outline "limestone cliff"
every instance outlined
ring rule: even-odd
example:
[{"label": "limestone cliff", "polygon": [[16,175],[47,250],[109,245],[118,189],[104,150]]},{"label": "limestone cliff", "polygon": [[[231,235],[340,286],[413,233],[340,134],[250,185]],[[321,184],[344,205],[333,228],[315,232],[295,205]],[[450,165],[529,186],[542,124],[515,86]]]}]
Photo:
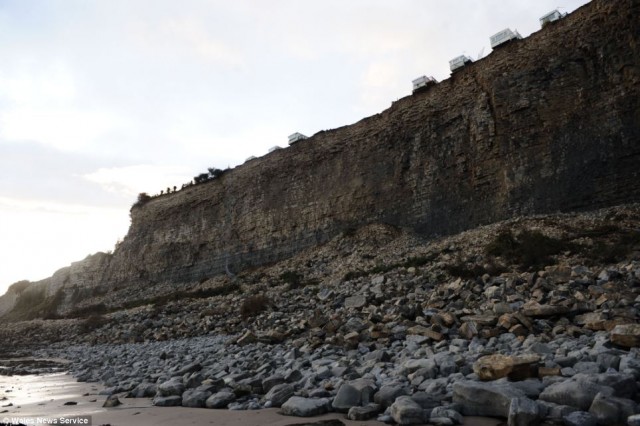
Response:
[{"label": "limestone cliff", "polygon": [[234,271],[288,257],[302,249],[322,242],[346,229],[372,223],[384,223],[410,229],[426,237],[447,234],[518,215],[590,209],[640,200],[640,19],[639,0],[595,0],[566,17],[525,38],[500,47],[485,58],[458,71],[442,83],[393,103],[389,109],[352,125],[318,133],[308,139],[245,164],[211,181],[158,197],[132,209],[130,231],[114,253],[78,267],[82,276],[70,271],[65,280],[51,277],[48,295],[75,282],[77,286],[102,288],[162,281],[177,282],[198,281],[224,271],[226,264]]}]

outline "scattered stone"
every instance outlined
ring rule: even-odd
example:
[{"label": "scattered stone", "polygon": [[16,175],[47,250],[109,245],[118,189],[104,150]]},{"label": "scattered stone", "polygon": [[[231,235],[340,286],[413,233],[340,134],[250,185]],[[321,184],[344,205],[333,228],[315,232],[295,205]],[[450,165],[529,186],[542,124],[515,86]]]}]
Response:
[{"label": "scattered stone", "polygon": [[640,414],[635,414],[633,415],[628,417],[627,420],[627,425],[630,426],[640,426]]},{"label": "scattered stone", "polygon": [[473,370],[480,380],[495,380],[505,377],[522,380],[535,375],[535,368],[540,359],[539,355],[533,354],[517,356],[510,356],[497,354],[480,357],[473,365]]},{"label": "scattered stone", "polygon": [[103,405],[103,407],[107,408],[114,407],[118,406],[122,404],[120,400],[118,399],[117,395],[114,394],[107,397]]},{"label": "scattered stone", "polygon": [[611,331],[611,339],[612,343],[628,348],[635,347],[640,347],[640,324],[625,324],[623,325],[616,325]]},{"label": "scattered stone", "polygon": [[345,304],[345,308],[361,308],[365,306],[367,302],[366,296],[362,295],[355,295],[345,299],[344,306]]},{"label": "scattered stone", "polygon": [[448,424],[444,419],[450,420],[450,424],[459,425],[464,423],[463,415],[454,410],[440,406],[432,409],[430,415],[429,422],[435,424]]},{"label": "scattered stone", "polygon": [[591,414],[587,412],[581,411],[577,411],[570,413],[563,418],[565,426],[597,426],[597,421],[595,417]]},{"label": "scattered stone", "polygon": [[141,383],[128,393],[127,397],[134,398],[144,398],[153,397],[157,392],[157,388],[155,384],[149,383]]}]

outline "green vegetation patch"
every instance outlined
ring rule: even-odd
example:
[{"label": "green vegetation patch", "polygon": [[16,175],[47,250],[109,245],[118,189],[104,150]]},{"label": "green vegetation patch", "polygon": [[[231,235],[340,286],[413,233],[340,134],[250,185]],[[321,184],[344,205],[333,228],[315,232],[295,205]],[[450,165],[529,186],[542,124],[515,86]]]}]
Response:
[{"label": "green vegetation patch", "polygon": [[487,245],[485,250],[488,255],[493,256],[501,257],[510,263],[516,264],[524,270],[539,269],[545,266],[554,264],[555,260],[551,257],[565,251],[575,249],[575,245],[565,240],[549,237],[538,231],[524,230],[515,235],[510,230],[502,232],[491,242]]}]

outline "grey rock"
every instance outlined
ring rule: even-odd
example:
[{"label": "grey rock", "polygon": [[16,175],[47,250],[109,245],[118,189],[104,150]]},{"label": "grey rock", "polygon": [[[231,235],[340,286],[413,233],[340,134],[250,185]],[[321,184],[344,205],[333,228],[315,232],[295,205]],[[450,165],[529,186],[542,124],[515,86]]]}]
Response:
[{"label": "grey rock", "polygon": [[462,415],[455,410],[440,406],[441,407],[436,407],[431,411],[430,416],[429,422],[435,424],[443,424],[441,419],[446,418],[451,420],[453,424],[463,424],[464,420]]},{"label": "grey rock", "polygon": [[211,395],[205,402],[205,407],[215,409],[222,408],[226,408],[231,402],[235,401],[236,397],[232,390],[223,390]]},{"label": "grey rock", "polygon": [[262,381],[262,388],[264,392],[269,392],[270,389],[276,385],[280,384],[285,383],[285,378],[280,374],[275,374],[270,376],[263,380]]},{"label": "grey rock", "polygon": [[453,402],[461,405],[461,413],[466,416],[487,416],[508,418],[512,398],[525,398],[525,393],[507,383],[486,382],[478,382],[465,380],[454,383],[453,388]]},{"label": "grey rock", "polygon": [[117,395],[112,395],[108,396],[103,405],[103,407],[114,407],[118,406],[122,404],[120,400],[118,399]]},{"label": "grey rock", "polygon": [[292,396],[281,406],[281,414],[290,416],[305,417],[309,417],[323,414],[329,411],[330,405],[329,400],[325,398],[315,399],[307,398],[296,396]]},{"label": "grey rock", "polygon": [[424,413],[422,407],[409,396],[403,395],[396,398],[390,408],[390,413],[395,422],[401,425],[406,425],[421,424],[425,422]]},{"label": "grey rock", "polygon": [[192,363],[187,365],[175,372],[176,377],[177,376],[181,376],[187,373],[191,373],[202,370],[202,366],[201,364],[196,362],[197,363]]},{"label": "grey rock", "polygon": [[363,421],[368,420],[374,418],[379,414],[381,410],[381,405],[373,403],[362,406],[354,406],[350,408],[347,414],[347,419],[355,421]]},{"label": "grey rock", "polygon": [[597,374],[601,372],[601,367],[599,363],[593,362],[577,362],[573,367],[576,373],[591,374]]},{"label": "grey rock", "polygon": [[603,425],[608,425],[620,423],[630,416],[637,412],[637,407],[634,401],[622,398],[608,396],[601,393],[598,393],[594,399],[588,412],[595,417],[598,424]]},{"label": "grey rock", "polygon": [[413,394],[412,393],[411,398],[415,401],[424,409],[433,409],[440,406],[441,400],[437,398],[433,395],[425,392],[417,392]]},{"label": "grey rock", "polygon": [[575,411],[579,411],[577,408],[565,405],[559,405],[551,402],[539,400],[537,402],[541,413],[545,418],[550,419],[556,421],[560,421],[567,415]]},{"label": "grey rock", "polygon": [[283,383],[274,386],[270,389],[268,393],[264,396],[264,401],[271,401],[271,406],[276,407],[280,407],[294,394],[295,390],[292,384],[287,383]]},{"label": "grey rock", "polygon": [[334,291],[328,288],[324,287],[317,293],[317,296],[320,301],[325,301],[330,299],[334,297],[335,293]]},{"label": "grey rock", "polygon": [[141,383],[134,388],[134,389],[130,391],[128,397],[137,398],[153,397],[157,391],[157,386],[152,383]]},{"label": "grey rock", "polygon": [[587,412],[583,411],[576,411],[566,415],[563,419],[565,426],[597,426],[597,422],[594,416]]},{"label": "grey rock", "polygon": [[620,361],[620,356],[610,353],[601,353],[597,355],[597,362],[600,366],[606,370],[610,368],[617,370],[619,369]]},{"label": "grey rock", "polygon": [[332,406],[336,412],[347,413],[351,407],[360,406],[362,398],[361,393],[358,389],[347,383],[343,383],[340,387],[332,403]]},{"label": "grey rock", "polygon": [[365,306],[367,302],[367,298],[363,295],[353,295],[355,296],[348,297],[345,299],[344,304],[345,308],[361,308]]},{"label": "grey rock", "polygon": [[390,384],[382,386],[379,391],[375,393],[374,398],[374,402],[381,405],[383,407],[389,407],[395,401],[397,397],[408,394],[408,389],[404,385],[395,383],[397,384]]},{"label": "grey rock", "polygon": [[156,406],[167,407],[176,406],[180,406],[182,402],[181,396],[175,395],[169,396],[157,396],[153,399],[152,404]]},{"label": "grey rock", "polygon": [[566,380],[552,384],[545,389],[538,397],[542,400],[552,402],[561,405],[568,405],[576,407],[583,411],[588,410],[596,395],[600,392],[607,392],[612,395],[614,390],[609,387],[587,382],[580,382],[576,380]]},{"label": "grey rock", "polygon": [[385,281],[385,277],[382,275],[378,275],[373,277],[372,276],[371,283],[372,286],[379,285],[383,284]]},{"label": "grey rock", "polygon": [[538,406],[534,401],[525,397],[523,398],[514,398],[511,402],[508,415],[508,426],[524,426],[537,425],[539,422],[540,414]]},{"label": "grey rock", "polygon": [[[436,361],[430,358],[428,359],[410,359],[402,363],[402,374],[409,374],[417,371],[422,369],[429,370],[437,370]],[[428,377],[430,378],[436,378],[435,377]]]},{"label": "grey rock", "polygon": [[181,396],[185,389],[185,387],[182,382],[181,378],[173,378],[165,382],[164,382],[157,387],[157,392],[159,396]]},{"label": "grey rock", "polygon": [[640,426],[640,414],[634,414],[636,415],[629,416],[627,419],[627,425],[630,426]]},{"label": "grey rock", "polygon": [[613,372],[611,373],[602,373],[594,376],[590,375],[578,377],[578,380],[583,381],[588,381],[593,382],[599,385],[607,386],[613,388],[615,396],[632,399],[636,397],[637,393],[637,387],[635,379],[633,375],[629,374],[617,373]]},{"label": "grey rock", "polygon": [[211,392],[207,391],[201,391],[193,389],[187,389],[182,395],[182,406],[187,407],[204,408],[207,400],[211,395]]}]

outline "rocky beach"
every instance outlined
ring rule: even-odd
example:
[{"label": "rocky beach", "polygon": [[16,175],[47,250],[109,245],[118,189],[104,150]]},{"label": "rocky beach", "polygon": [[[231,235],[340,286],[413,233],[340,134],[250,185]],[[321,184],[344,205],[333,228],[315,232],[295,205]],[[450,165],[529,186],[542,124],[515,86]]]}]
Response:
[{"label": "rocky beach", "polygon": [[169,425],[178,424],[247,425],[487,425],[640,426],[640,104],[640,2],[636,0],[593,0],[568,15],[554,11],[557,18],[529,36],[493,46],[491,53],[454,71],[446,80],[425,86],[391,103],[389,108],[350,125],[322,131],[229,169],[210,168],[187,184],[152,195],[142,192],[129,211],[131,223],[126,236],[109,252],[92,254],[38,281],[16,281],[0,299],[0,398],[9,424],[14,415],[91,415],[97,425]]},{"label": "rocky beach", "polygon": [[[2,339],[38,358],[68,359],[68,370],[79,382],[100,383],[102,399],[124,402],[129,398],[145,398],[154,406],[240,411],[275,409],[284,416],[311,417],[332,413],[343,420],[409,424],[463,424],[465,416],[493,417],[514,425],[554,424],[575,425],[638,425],[640,271],[639,244],[640,206],[628,205],[586,213],[519,218],[426,242],[391,227],[378,225],[353,230],[288,260],[232,277],[222,276],[204,283],[188,297],[161,297],[162,287],[155,289],[155,303],[148,303],[149,295],[137,293],[138,306],[83,318],[15,322],[2,326]],[[207,290],[223,288],[219,295],[209,296]]]}]

